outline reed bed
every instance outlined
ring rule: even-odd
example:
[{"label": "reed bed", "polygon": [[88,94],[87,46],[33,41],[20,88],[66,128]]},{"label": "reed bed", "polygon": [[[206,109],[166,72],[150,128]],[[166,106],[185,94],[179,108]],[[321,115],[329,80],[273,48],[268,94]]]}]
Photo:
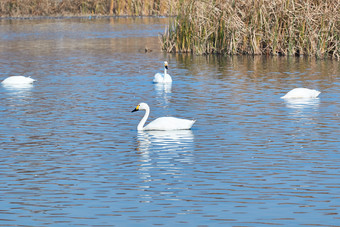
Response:
[{"label": "reed bed", "polygon": [[177,0],[166,0],[168,1],[160,0],[0,0],[0,17],[23,17],[46,16],[63,16],[102,15],[129,16],[172,16],[178,13],[175,8]]},{"label": "reed bed", "polygon": [[230,55],[243,54],[254,55],[315,56],[319,58],[331,57],[340,60],[340,0],[334,0],[245,0],[241,1],[231,0],[227,1],[223,0],[183,0],[177,3],[179,11],[177,16],[170,24],[160,38],[163,50],[168,52],[204,54],[226,54]]}]

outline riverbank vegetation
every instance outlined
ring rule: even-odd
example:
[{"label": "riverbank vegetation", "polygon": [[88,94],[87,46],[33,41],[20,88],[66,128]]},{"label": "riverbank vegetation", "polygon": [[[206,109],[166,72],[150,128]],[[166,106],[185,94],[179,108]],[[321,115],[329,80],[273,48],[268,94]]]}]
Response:
[{"label": "riverbank vegetation", "polygon": [[189,0],[180,2],[178,15],[168,27],[161,37],[162,47],[166,52],[205,54],[225,54],[232,55],[239,54],[262,55],[307,56],[315,56],[319,58],[330,57],[340,60],[340,1],[326,0],[246,0],[242,1],[206,0]]},{"label": "riverbank vegetation", "polygon": [[340,0],[326,0],[245,0],[239,1],[231,0],[106,0],[0,0],[0,17],[30,17],[43,16],[55,17],[66,16],[86,16],[90,15],[99,16],[176,16],[161,36],[161,45],[163,50],[172,53],[217,54],[237,55],[237,54],[260,55],[305,56],[315,56],[319,58],[331,57],[340,60]]},{"label": "riverbank vegetation", "polygon": [[97,15],[95,16],[104,15],[127,16],[172,16],[177,14],[176,7],[177,0],[166,0],[168,1],[160,0],[0,0],[0,17],[25,17],[48,16],[52,17],[61,16],[76,16]]}]

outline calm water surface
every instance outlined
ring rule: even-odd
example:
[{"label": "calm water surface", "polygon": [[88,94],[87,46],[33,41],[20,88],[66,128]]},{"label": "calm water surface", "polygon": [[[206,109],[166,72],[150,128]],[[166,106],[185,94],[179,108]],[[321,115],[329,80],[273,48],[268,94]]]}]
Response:
[{"label": "calm water surface", "polygon": [[[184,226],[340,226],[340,137],[339,122],[340,102],[339,63],[335,61],[319,61],[296,58],[231,57],[171,55],[160,52],[158,34],[163,32],[168,18],[120,18],[111,19],[0,20],[0,79],[15,75],[30,76],[38,81],[33,86],[24,88],[0,87],[0,226]],[[151,106],[151,119],[168,115],[197,120],[192,130],[168,132],[137,132],[136,127],[143,113],[130,113],[142,100]],[[294,87],[316,88],[322,92],[319,99],[287,102],[279,98]],[[153,74],[162,71],[164,59],[169,62],[169,71],[174,81],[172,86],[157,86],[152,83]],[[153,51],[145,53],[145,47]]]}]

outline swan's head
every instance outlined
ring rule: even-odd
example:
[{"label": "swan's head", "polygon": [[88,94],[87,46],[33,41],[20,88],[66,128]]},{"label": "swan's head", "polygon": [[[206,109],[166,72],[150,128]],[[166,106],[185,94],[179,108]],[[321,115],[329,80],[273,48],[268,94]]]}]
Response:
[{"label": "swan's head", "polygon": [[164,63],[164,66],[167,70],[168,68],[168,62],[166,60]]},{"label": "swan's head", "polygon": [[133,112],[135,112],[141,110],[145,110],[149,108],[148,104],[144,103],[139,103],[134,110],[130,111]]}]

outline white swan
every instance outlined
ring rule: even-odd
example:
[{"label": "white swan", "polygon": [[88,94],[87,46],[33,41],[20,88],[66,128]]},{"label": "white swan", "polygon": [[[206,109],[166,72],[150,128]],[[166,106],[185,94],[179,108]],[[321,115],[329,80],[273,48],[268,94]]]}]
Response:
[{"label": "white swan", "polygon": [[146,111],[144,116],[141,120],[137,127],[137,130],[181,130],[190,129],[195,122],[195,120],[191,120],[183,119],[172,117],[161,117],[154,120],[144,127],[144,125],[149,115],[150,111],[148,104],[144,103],[139,103],[136,108],[131,112],[133,112],[141,110],[145,110]]},{"label": "white swan", "polygon": [[280,98],[285,99],[303,98],[317,98],[318,96],[321,92],[316,90],[305,88],[295,88],[290,91],[285,95]]},{"label": "white swan", "polygon": [[24,85],[33,84],[34,81],[37,81],[29,77],[21,76],[12,76],[7,78],[1,82],[4,85]]},{"label": "white swan", "polygon": [[156,83],[172,83],[172,79],[170,75],[167,72],[168,67],[168,63],[166,60],[164,63],[164,74],[162,73],[156,73],[154,76],[153,82]]}]

